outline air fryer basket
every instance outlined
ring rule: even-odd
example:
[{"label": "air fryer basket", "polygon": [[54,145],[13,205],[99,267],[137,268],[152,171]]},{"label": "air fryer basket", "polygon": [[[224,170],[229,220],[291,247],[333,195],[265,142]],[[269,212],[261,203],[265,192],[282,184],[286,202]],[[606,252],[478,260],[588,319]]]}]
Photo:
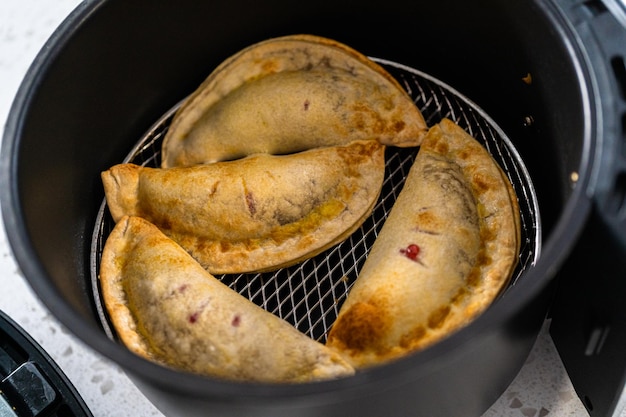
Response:
[{"label": "air fryer basket", "polygon": [[[416,149],[388,148],[386,156],[386,175],[381,194],[372,214],[362,227],[341,244],[313,258],[294,266],[273,272],[252,274],[224,275],[217,277],[233,289],[265,309],[286,320],[313,339],[324,342],[342,304],[402,187],[416,154]],[[422,112],[428,125],[436,124],[444,117],[455,121],[486,147],[508,176],[518,196],[521,225],[521,248],[516,268],[508,286],[514,285],[535,262],[540,253],[541,231],[536,195],[529,175],[519,155],[510,140],[488,115],[465,97],[440,81],[414,69],[393,62],[375,59],[402,84]],[[106,238],[114,226],[105,199],[98,214],[94,229],[91,258],[91,274],[95,302],[105,330],[112,338],[114,334],[100,296],[99,265]],[[161,117],[138,142],[123,162],[145,166],[160,167],[161,144],[178,105]]]},{"label": "air fryer basket", "polygon": [[[625,104],[614,84],[624,42],[605,59],[601,42],[607,35],[595,36],[595,27],[608,31],[611,17],[600,0],[460,1],[456,0],[363,2],[356,4],[342,0],[320,0],[313,2],[232,0],[227,1],[166,0],[87,0],[64,22],[35,60],[17,95],[6,126],[0,168],[2,207],[8,237],[21,270],[49,310],[87,345],[119,364],[157,406],[169,415],[270,416],[480,416],[508,386],[524,362],[549,309],[556,283],[566,287],[579,264],[591,268],[580,252],[595,259],[605,242],[618,242],[610,252],[626,253],[624,218],[623,201],[626,166],[623,143]],[[504,166],[520,157],[533,183],[541,219],[541,255],[488,310],[470,325],[430,348],[393,363],[357,373],[354,377],[312,384],[274,385],[222,381],[167,369],[138,357],[105,334],[92,289],[92,234],[103,199],[100,172],[123,160],[136,142],[151,126],[186,96],[227,56],[262,39],[294,33],[311,33],[336,39],[370,56],[380,57],[417,69],[446,83],[485,111],[457,111],[467,101],[441,101],[455,109],[451,116],[474,134],[510,138],[510,155],[498,155],[498,148],[488,147]],[[285,313],[320,337],[326,326],[299,320],[302,309],[289,307]],[[583,236],[596,239],[578,250],[583,229],[599,224],[608,226],[610,240],[586,230]],[[486,115],[495,122],[485,130],[474,125]],[[512,182],[519,171],[525,179],[523,167],[507,167]],[[540,224],[530,219],[525,227],[531,237]],[[605,213],[601,196],[618,209]],[[518,190],[520,200],[532,206],[533,199]],[[607,271],[617,265],[602,258]],[[568,256],[576,245],[575,260]],[[423,93],[413,88],[414,98]],[[582,277],[581,284],[594,285]]]}]

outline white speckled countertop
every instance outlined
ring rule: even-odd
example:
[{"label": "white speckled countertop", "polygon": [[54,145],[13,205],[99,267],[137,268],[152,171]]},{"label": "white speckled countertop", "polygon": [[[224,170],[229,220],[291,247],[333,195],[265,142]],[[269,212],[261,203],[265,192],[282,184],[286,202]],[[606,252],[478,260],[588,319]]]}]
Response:
[{"label": "white speckled countertop", "polygon": [[[0,223],[0,308],[30,333],[33,337],[54,359],[77,388],[94,415],[98,417],[108,417],[124,415],[139,417],[162,416],[131,382],[120,368],[87,348],[63,327],[39,302],[22,276],[12,257],[3,228]],[[80,1],[77,0],[0,0],[0,119],[3,128],[12,102],[20,83],[33,59],[52,32]],[[530,417],[559,416],[585,417],[589,415],[576,395],[548,334],[546,324],[525,365],[511,386],[483,417],[521,416]]]}]

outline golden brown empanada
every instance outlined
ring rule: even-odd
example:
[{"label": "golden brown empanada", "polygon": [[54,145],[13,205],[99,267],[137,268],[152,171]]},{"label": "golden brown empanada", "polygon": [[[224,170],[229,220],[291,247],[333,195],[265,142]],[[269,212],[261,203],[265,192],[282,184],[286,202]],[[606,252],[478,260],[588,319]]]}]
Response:
[{"label": "golden brown empanada", "polygon": [[187,250],[210,272],[216,274],[271,270],[290,265],[317,254],[346,238],[357,229],[371,212],[381,190],[385,171],[384,146],[375,141],[358,141],[348,145],[309,150],[297,154],[278,156],[259,154],[234,161],[168,169],[148,168],[130,164],[120,164],[102,173],[107,203],[115,222],[125,215],[144,217]]},{"label": "golden brown empanada", "polygon": [[195,373],[237,380],[271,382],[303,382],[351,375],[355,371],[338,354],[306,336],[286,322],[254,304],[214,278],[174,242],[161,233],[154,225],[138,217],[124,217],[116,225],[105,244],[100,271],[100,281],[104,302],[119,337],[130,350],[148,359],[179,369]]},{"label": "golden brown empanada", "polygon": [[356,367],[364,367],[382,363],[430,345],[464,325],[487,308],[508,281],[517,262],[519,247],[519,210],[513,189],[501,170],[485,149],[460,127],[448,120],[444,120],[426,135],[406,182],[329,334],[327,345],[338,350]]},{"label": "golden brown empanada", "polygon": [[417,146],[427,129],[424,119],[412,100],[393,77],[381,67],[357,51],[333,40],[309,35],[295,35],[272,39],[252,45],[229,58],[216,68],[191,96],[185,101],[174,117],[162,145],[162,167],[182,166],[234,159],[256,153],[285,154],[323,146],[341,145],[356,140],[377,140],[386,145]]}]

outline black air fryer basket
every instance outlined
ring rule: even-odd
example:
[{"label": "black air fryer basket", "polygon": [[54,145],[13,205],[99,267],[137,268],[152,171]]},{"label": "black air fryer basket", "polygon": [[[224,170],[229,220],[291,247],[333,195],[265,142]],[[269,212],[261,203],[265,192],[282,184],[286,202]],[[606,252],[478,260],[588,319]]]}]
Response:
[{"label": "black air fryer basket", "polygon": [[[621,304],[625,288],[626,257],[626,11],[618,1],[413,1],[365,2],[355,5],[346,1],[291,2],[285,1],[100,0],[83,2],[53,35],[28,72],[11,110],[2,146],[2,208],[8,236],[21,270],[48,308],[83,341],[122,366],[145,394],[167,415],[204,416],[479,416],[501,395],[522,366],[546,317],[551,317],[551,334],[577,391],[592,416],[611,415],[617,407],[626,374],[626,322]],[[103,197],[100,172],[124,160],[157,167],[160,156],[160,142],[177,105],[224,59],[244,47],[267,38],[298,33],[309,33],[336,39],[378,60],[410,93],[430,124],[448,116],[482,142],[505,170],[520,199],[523,237],[519,264],[510,286],[486,312],[470,325],[424,351],[343,379],[296,385],[242,383],[192,375],[159,366],[134,355],[118,342],[99,299],[98,275],[99,255],[112,224]],[[417,149],[388,151],[386,185],[372,216],[348,241],[303,264],[271,274],[221,277],[230,287],[322,342],[394,200]]]}]

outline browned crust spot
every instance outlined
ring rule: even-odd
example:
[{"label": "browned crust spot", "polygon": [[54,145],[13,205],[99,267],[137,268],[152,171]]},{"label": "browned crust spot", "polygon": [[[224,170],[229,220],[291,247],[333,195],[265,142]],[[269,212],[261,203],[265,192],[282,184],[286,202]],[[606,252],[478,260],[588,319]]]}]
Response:
[{"label": "browned crust spot", "polygon": [[402,336],[399,343],[400,347],[404,349],[413,349],[417,342],[425,337],[427,333],[426,327],[419,325],[421,326],[417,326],[409,332]]},{"label": "browned crust spot", "polygon": [[339,318],[335,324],[329,335],[329,343],[342,345],[348,349],[352,349],[361,351],[370,349],[375,350],[380,349],[379,345],[390,325],[389,320],[383,309],[378,306],[376,301],[371,302],[359,302],[354,305]]},{"label": "browned crust spot", "polygon": [[436,329],[442,326],[445,320],[449,314],[451,310],[450,305],[445,305],[440,307],[431,313],[428,319],[428,327],[432,329]]}]

